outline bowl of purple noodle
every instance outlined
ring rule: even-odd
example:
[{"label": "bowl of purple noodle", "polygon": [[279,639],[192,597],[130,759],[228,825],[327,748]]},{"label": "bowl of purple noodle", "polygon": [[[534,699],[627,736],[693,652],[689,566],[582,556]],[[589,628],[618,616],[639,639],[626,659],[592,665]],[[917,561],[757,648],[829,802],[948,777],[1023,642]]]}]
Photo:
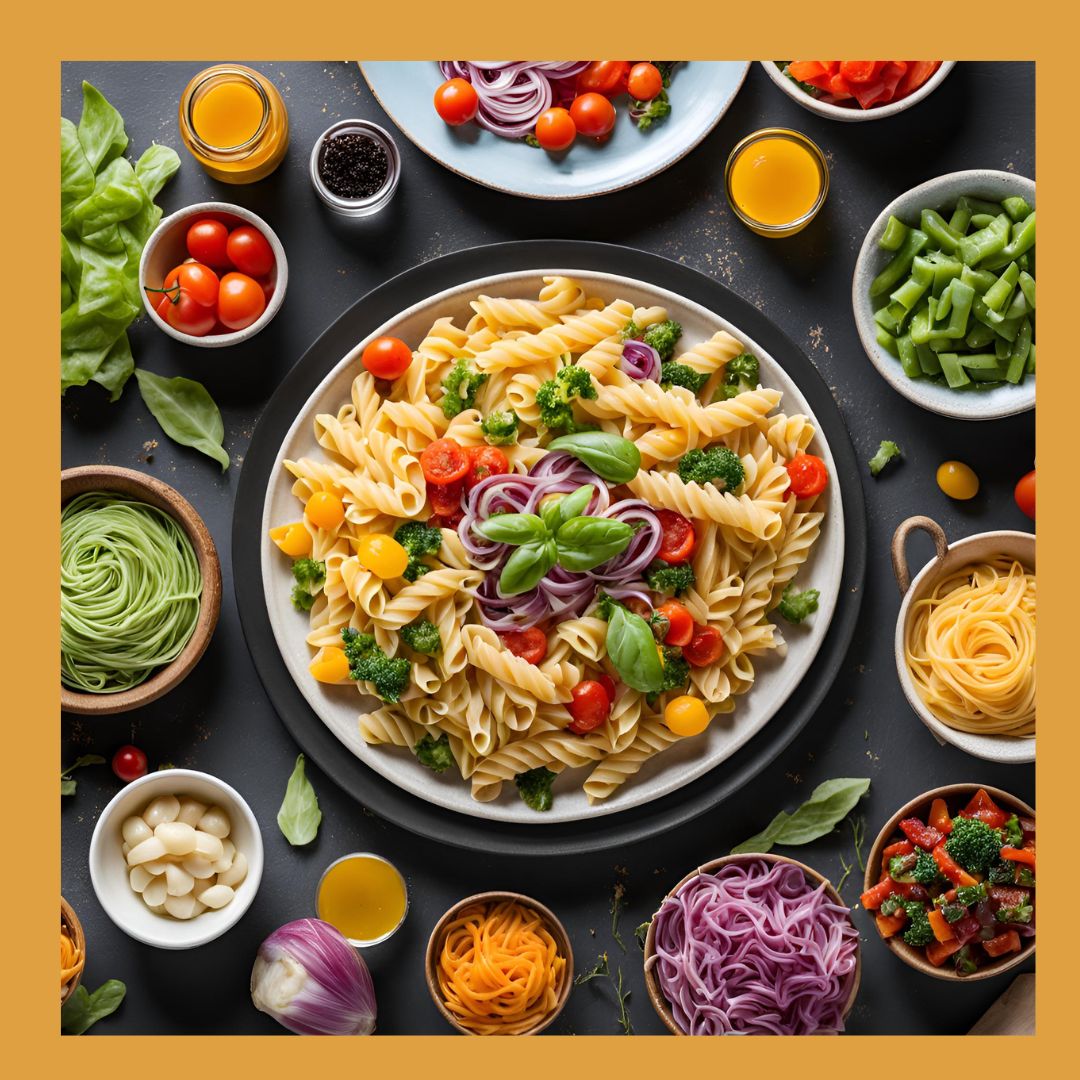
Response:
[{"label": "bowl of purple noodle", "polygon": [[650,923],[645,946],[645,980],[652,1004],[667,1027],[677,1035],[761,1034],[840,1034],[858,992],[861,964],[858,932],[841,897],[826,878],[798,861],[772,854],[747,854],[719,858],[692,871],[669,892]]}]

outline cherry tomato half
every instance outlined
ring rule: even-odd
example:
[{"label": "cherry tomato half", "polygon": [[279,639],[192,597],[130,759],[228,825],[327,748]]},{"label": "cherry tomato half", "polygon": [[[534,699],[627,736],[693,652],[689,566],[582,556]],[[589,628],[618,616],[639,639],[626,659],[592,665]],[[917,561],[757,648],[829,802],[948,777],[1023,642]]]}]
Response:
[{"label": "cherry tomato half", "polygon": [[635,99],[645,101],[651,100],[658,96],[663,89],[663,79],[659,69],[649,62],[639,62],[630,69],[627,84],[628,93]]},{"label": "cherry tomato half", "polygon": [[693,634],[688,644],[683,647],[683,656],[687,663],[695,667],[705,667],[715,662],[724,654],[724,644],[722,636],[717,628],[709,626],[695,625]]},{"label": "cherry tomato half", "polygon": [[361,360],[362,366],[375,377],[390,380],[397,379],[410,367],[413,357],[412,352],[405,342],[395,337],[385,336],[374,339],[365,347]]},{"label": "cherry tomato half", "polygon": [[516,656],[531,664],[539,664],[547,654],[547,637],[543,630],[538,627],[531,627],[523,630],[501,632],[499,636],[506,648]]},{"label": "cherry tomato half", "polygon": [[178,331],[198,337],[205,336],[212,332],[218,319],[214,308],[205,306],[195,301],[182,287],[178,294],[165,294],[157,307],[157,314],[172,327]]},{"label": "cherry tomato half", "polygon": [[588,93],[578,96],[571,105],[570,115],[577,130],[582,135],[597,138],[607,135],[614,127],[616,115],[615,110],[609,99],[598,93]]},{"label": "cherry tomato half", "polygon": [[630,70],[629,61],[617,61],[599,60],[591,62],[578,76],[576,85],[578,94],[593,92],[610,97],[625,92],[627,88],[627,77]]},{"label": "cherry tomato half", "polygon": [[799,499],[809,498],[821,494],[827,485],[828,475],[825,463],[817,456],[799,452],[787,465],[790,483],[789,490]]},{"label": "cherry tomato half", "polygon": [[230,269],[231,265],[227,251],[228,229],[222,222],[212,219],[199,219],[190,226],[186,235],[186,248],[193,259],[215,269]]},{"label": "cherry tomato half", "polygon": [[565,705],[573,718],[567,730],[580,735],[588,733],[603,724],[610,712],[611,702],[602,684],[594,680],[583,680],[571,690],[572,700]]},{"label": "cherry tomato half", "polygon": [[389,579],[402,576],[409,562],[409,557],[404,547],[391,536],[378,533],[370,533],[360,537],[356,542],[355,548],[359,563],[380,579]]},{"label": "cherry tomato half", "polygon": [[543,149],[554,152],[566,150],[571,146],[577,136],[577,129],[569,111],[560,107],[553,107],[544,111],[538,119],[535,128],[535,137]]},{"label": "cherry tomato half", "polygon": [[678,512],[663,509],[655,512],[662,529],[661,547],[657,554],[658,558],[667,563],[674,564],[685,562],[691,555],[697,541],[692,523]]},{"label": "cherry tomato half", "polygon": [[671,600],[658,606],[655,612],[668,620],[669,627],[664,639],[665,644],[673,646],[685,646],[689,644],[694,634],[694,623],[691,615],[687,608],[677,601]]},{"label": "cherry tomato half", "polygon": [[430,515],[426,525],[432,528],[445,528],[456,530],[464,515],[464,511],[460,504],[452,511],[448,513],[434,513]]},{"label": "cherry tomato half", "polygon": [[1020,479],[1015,487],[1014,494],[1017,505],[1022,512],[1032,520],[1036,520],[1036,471],[1032,470]]},{"label": "cherry tomato half", "polygon": [[252,226],[244,225],[234,229],[228,236],[226,243],[226,254],[235,269],[252,277],[262,277],[270,273],[274,266],[275,261],[272,248],[262,233]]},{"label": "cherry tomato half", "polygon": [[114,754],[111,764],[112,770],[117,777],[125,783],[129,783],[145,775],[148,770],[148,761],[147,756],[141,749],[129,744],[120,747]]},{"label": "cherry tomato half", "polygon": [[459,479],[446,484],[428,483],[427,488],[427,493],[434,514],[451,519],[458,518],[463,514],[462,497],[464,489],[464,479]]},{"label": "cherry tomato half", "polygon": [[420,454],[420,462],[425,479],[429,484],[444,485],[464,478],[469,470],[469,456],[464,448],[451,438],[443,438],[432,441]]},{"label": "cherry tomato half", "polygon": [[271,539],[283,553],[295,559],[310,555],[312,551],[312,538],[302,522],[294,522],[269,529],[269,535]]},{"label": "cherry tomato half", "polygon": [[465,490],[470,491],[482,480],[492,475],[510,474],[511,470],[506,454],[499,447],[489,446],[470,447],[468,453],[470,465],[468,474],[465,479]]},{"label": "cherry tomato half", "polygon": [[218,319],[231,330],[241,330],[255,323],[266,309],[266,296],[261,286],[249,275],[231,271],[221,278],[218,299]]},{"label": "cherry tomato half", "polygon": [[458,126],[474,119],[478,110],[479,101],[477,93],[472,84],[462,78],[453,78],[440,85],[434,94],[434,105],[438,114],[448,125]]}]

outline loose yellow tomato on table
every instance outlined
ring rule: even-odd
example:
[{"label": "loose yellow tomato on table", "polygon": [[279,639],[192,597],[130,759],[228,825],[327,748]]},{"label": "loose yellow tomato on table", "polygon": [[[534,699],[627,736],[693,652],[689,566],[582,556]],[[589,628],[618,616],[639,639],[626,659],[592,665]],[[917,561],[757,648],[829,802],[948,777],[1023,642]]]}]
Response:
[{"label": "loose yellow tomato on table", "polygon": [[393,538],[384,534],[368,534],[359,538],[355,545],[358,558],[361,564],[372,573],[384,580],[401,576],[408,565],[409,557],[404,547]]},{"label": "loose yellow tomato on table", "polygon": [[695,736],[705,731],[711,720],[703,702],[697,698],[686,695],[675,698],[668,703],[664,712],[664,723],[674,734],[682,736]]},{"label": "loose yellow tomato on table", "polygon": [[979,479],[973,470],[967,465],[959,461],[952,460],[942,463],[937,470],[936,478],[939,488],[950,498],[963,501],[973,498],[979,490]]},{"label": "loose yellow tomato on table", "polygon": [[329,491],[319,491],[312,494],[305,505],[305,514],[313,524],[322,529],[334,529],[341,525],[344,519],[345,513],[344,505],[340,497]]},{"label": "loose yellow tomato on table", "polygon": [[347,679],[349,674],[349,662],[343,649],[336,647],[323,647],[316,655],[309,666],[310,673],[317,681],[325,683],[339,683]]},{"label": "loose yellow tomato on table", "polygon": [[293,558],[299,558],[310,555],[312,548],[312,539],[304,525],[300,521],[271,528],[269,532],[270,537],[283,553]]}]

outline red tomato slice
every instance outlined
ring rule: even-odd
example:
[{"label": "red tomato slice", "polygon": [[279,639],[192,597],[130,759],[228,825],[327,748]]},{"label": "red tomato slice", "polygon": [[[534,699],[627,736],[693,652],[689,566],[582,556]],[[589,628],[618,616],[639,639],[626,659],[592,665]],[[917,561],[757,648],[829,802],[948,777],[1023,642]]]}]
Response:
[{"label": "red tomato slice", "polygon": [[683,649],[683,656],[687,663],[695,667],[704,667],[716,662],[724,653],[724,642],[721,634],[715,627],[695,625],[693,635],[687,645]]},{"label": "red tomato slice", "polygon": [[531,627],[525,630],[500,632],[499,636],[506,648],[516,656],[531,664],[539,664],[547,654],[547,635],[538,627]]},{"label": "red tomato slice", "polygon": [[479,446],[468,448],[469,464],[469,470],[465,479],[465,485],[466,491],[470,491],[482,480],[490,476],[508,474],[512,472],[506,455],[500,448],[492,446]]},{"label": "red tomato slice", "polygon": [[429,484],[444,485],[465,477],[469,469],[469,457],[464,448],[454,440],[449,438],[433,440],[420,454],[420,462],[425,479]]},{"label": "red tomato slice", "polygon": [[429,483],[427,487],[428,498],[435,514],[450,517],[462,511],[461,501],[464,489],[464,482],[462,478],[446,484]]},{"label": "red tomato slice", "polygon": [[464,515],[464,510],[458,505],[457,509],[448,514],[434,513],[430,516],[427,522],[428,526],[432,528],[447,528],[456,530]]},{"label": "red tomato slice", "polygon": [[576,685],[571,691],[572,700],[565,706],[573,718],[567,729],[575,734],[585,734],[599,727],[608,717],[611,707],[611,701],[600,682],[593,680],[585,680]]},{"label": "red tomato slice", "polygon": [[671,510],[662,509],[654,512],[662,528],[661,547],[657,557],[666,563],[673,564],[684,562],[692,555],[696,542],[695,530],[691,522],[679,513]]}]

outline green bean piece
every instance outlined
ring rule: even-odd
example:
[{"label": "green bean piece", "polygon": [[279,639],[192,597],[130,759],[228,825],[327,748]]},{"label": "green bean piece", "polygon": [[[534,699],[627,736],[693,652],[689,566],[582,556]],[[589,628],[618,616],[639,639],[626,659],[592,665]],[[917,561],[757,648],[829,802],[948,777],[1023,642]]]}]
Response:
[{"label": "green bean piece", "polygon": [[1010,225],[1009,218],[1004,214],[1000,214],[990,224],[963,238],[958,247],[958,253],[965,264],[973,267],[989,257],[1003,252],[1008,242]]},{"label": "green bean piece", "polygon": [[1018,283],[1031,309],[1034,310],[1036,306],[1035,295],[1035,279],[1028,273],[1022,269],[1019,278]]},{"label": "green bean piece", "polygon": [[919,229],[910,229],[902,245],[893,258],[871,283],[870,294],[873,298],[889,293],[900,280],[910,272],[914,258],[925,249],[929,241],[927,235]]},{"label": "green bean piece", "polygon": [[892,309],[892,304],[879,309],[874,314],[874,320],[878,327],[883,329],[890,334],[894,335],[899,332],[900,328],[899,323]]},{"label": "green bean piece", "polygon": [[947,317],[951,309],[952,303],[953,285],[957,279],[953,279],[948,284],[941,294],[936,298],[936,302],[931,310],[932,321],[938,322]]},{"label": "green bean piece", "polygon": [[1022,271],[1032,273],[1034,272],[1034,251],[1029,251],[1019,256],[1016,260]]},{"label": "green bean piece", "polygon": [[967,371],[970,378],[984,387],[988,384],[1003,382],[1008,370],[1007,364],[999,363],[993,367],[983,368],[977,368]]},{"label": "green bean piece", "polygon": [[965,338],[965,342],[969,349],[974,350],[978,350],[988,345],[998,339],[993,329],[978,321],[969,331]]},{"label": "green bean piece", "polygon": [[932,335],[932,328],[931,324],[932,314],[929,306],[919,307],[912,317],[909,329],[910,338],[917,345],[927,345]]},{"label": "green bean piece", "polygon": [[929,345],[915,345],[919,362],[923,373],[928,376],[936,376],[942,374],[942,368],[938,356]]},{"label": "green bean piece", "polygon": [[970,385],[971,380],[960,363],[958,355],[954,353],[939,353],[938,358],[948,385],[954,389]]},{"label": "green bean piece", "polygon": [[972,213],[971,207],[967,197],[962,196],[958,200],[954,211],[949,221],[949,227],[959,234],[964,235],[968,229]]},{"label": "green bean piece", "polygon": [[1036,346],[1034,342],[1032,342],[1028,355],[1026,370],[1026,374],[1035,374],[1036,370]]},{"label": "green bean piece", "polygon": [[1011,262],[991,288],[986,291],[982,297],[983,301],[990,310],[1000,313],[1005,307],[1018,280],[1020,271],[1018,266],[1015,262]]},{"label": "green bean piece", "polygon": [[927,234],[931,241],[937,244],[940,249],[950,255],[955,253],[963,234],[953,230],[940,214],[930,208],[922,210],[920,218],[920,229]]},{"label": "green bean piece", "polygon": [[1012,346],[1006,378],[1008,382],[1015,384],[1020,382],[1027,368],[1029,356],[1033,348],[1032,339],[1032,327],[1029,319],[1024,319],[1016,339]]},{"label": "green bean piece", "polygon": [[1021,196],[1011,196],[1002,200],[1002,206],[1013,222],[1021,221],[1027,217],[1033,210],[1030,206]]},{"label": "green bean piece", "polygon": [[956,342],[951,339],[943,337],[931,337],[927,345],[933,353],[955,351],[956,347]]},{"label": "green bean piece", "polygon": [[[934,336],[956,340],[963,338],[967,332],[967,328],[975,295],[975,290],[958,279],[954,279],[949,290],[951,305],[948,324],[944,327],[935,327]],[[940,306],[939,302],[938,318],[941,319]]]},{"label": "green bean piece", "polygon": [[964,266],[961,275],[961,280],[966,284],[972,286],[979,295],[983,294],[995,284],[997,279],[993,273]]},{"label": "green bean piece", "polygon": [[1036,213],[1034,209],[1023,221],[1013,225],[1011,242],[1006,246],[1005,253],[1014,259],[1030,250],[1034,246],[1036,237]]},{"label": "green bean piece", "polygon": [[1006,339],[995,335],[994,340],[994,354],[1000,360],[1007,360],[1011,355],[1013,344]]},{"label": "green bean piece", "polygon": [[890,294],[890,300],[901,305],[909,313],[934,281],[935,272],[933,264],[917,255],[913,261],[911,277],[895,291]]},{"label": "green bean piece", "polygon": [[895,251],[899,250],[910,231],[908,226],[894,216],[890,215],[883,233],[878,242],[878,246],[884,250]]},{"label": "green bean piece", "polygon": [[879,325],[876,327],[876,340],[878,344],[895,357],[899,359],[899,355],[896,337]]},{"label": "green bean piece", "polygon": [[909,378],[919,378],[924,374],[918,358],[916,348],[909,335],[906,334],[896,339],[900,362],[904,372]]},{"label": "green bean piece", "polygon": [[966,200],[967,204],[973,214],[980,213],[989,215],[995,217],[1002,213],[1002,207],[1000,203],[985,200],[970,196],[966,196]]},{"label": "green bean piece", "polygon": [[1007,318],[1022,318],[1030,314],[1033,310],[1028,302],[1024,292],[1018,287],[1013,294],[1012,298],[1007,308],[1004,313]]},{"label": "green bean piece", "polygon": [[970,226],[976,230],[984,228],[990,225],[995,219],[996,215],[983,213],[977,213],[972,215],[970,222]]},{"label": "green bean piece", "polygon": [[964,268],[962,263],[957,260],[948,259],[934,263],[934,280],[932,292],[935,297],[940,297],[949,284],[953,279],[961,276]]}]

